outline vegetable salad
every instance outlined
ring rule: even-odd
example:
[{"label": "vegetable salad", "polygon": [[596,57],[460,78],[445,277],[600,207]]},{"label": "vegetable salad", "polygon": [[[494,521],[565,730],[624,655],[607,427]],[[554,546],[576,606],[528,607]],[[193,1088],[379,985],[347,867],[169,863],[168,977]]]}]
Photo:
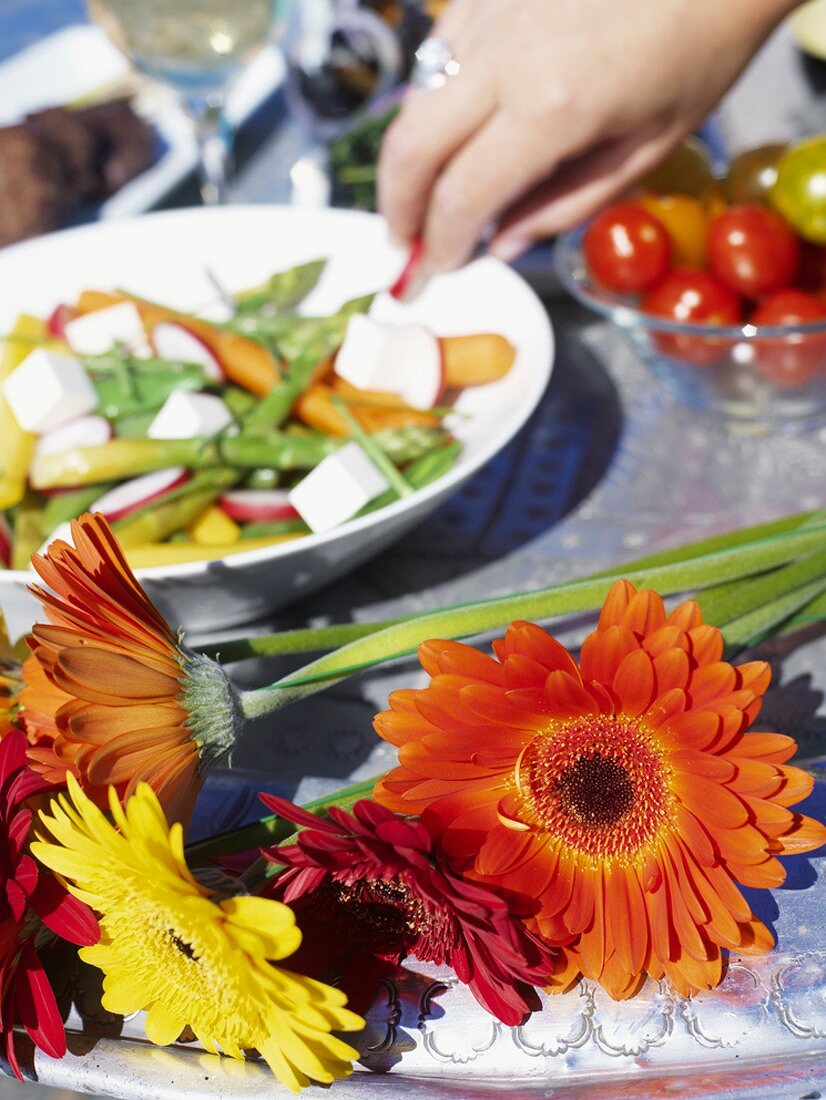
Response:
[{"label": "vegetable salad", "polygon": [[353,299],[329,316],[304,316],[298,308],[322,275],[326,263],[321,259],[274,275],[263,285],[227,298],[225,315],[218,321],[180,312],[122,291],[85,290],[74,303],[59,306],[47,320],[23,314],[3,343],[0,373],[0,561],[6,568],[25,569],[31,556],[55,537],[69,537],[68,521],[85,511],[99,511],[110,520],[133,567],[213,559],[329,530],[352,518],[380,508],[434,481],[453,468],[461,448],[445,421],[459,390],[503,378],[515,360],[514,348],[501,334],[437,337],[422,325],[378,323],[369,315],[372,295]]}]

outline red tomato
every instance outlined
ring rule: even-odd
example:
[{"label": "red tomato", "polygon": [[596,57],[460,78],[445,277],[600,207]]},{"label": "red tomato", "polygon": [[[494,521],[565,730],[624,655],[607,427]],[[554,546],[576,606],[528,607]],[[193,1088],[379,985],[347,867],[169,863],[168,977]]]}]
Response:
[{"label": "red tomato", "polygon": [[633,203],[619,203],[607,209],[595,218],[586,232],[583,243],[584,255],[592,278],[599,286],[617,293],[633,293],[645,291],[654,285],[668,270],[671,253],[670,241],[665,229],[654,217]]},{"label": "red tomato", "polygon": [[[733,291],[702,269],[683,267],[669,272],[657,286],[646,295],[641,304],[641,309],[647,313],[681,323],[704,324],[721,326],[739,324],[742,315],[740,299]],[[697,365],[708,365],[720,359],[731,345],[731,341],[722,338],[663,333],[655,333],[654,338],[659,350],[667,356]]]},{"label": "red tomato", "polygon": [[[795,388],[806,384],[818,374],[826,373],[826,333],[807,334],[799,331],[786,337],[756,338],[753,342],[755,368],[762,376],[776,385],[786,388]],[[826,305],[816,297],[793,288],[778,292],[765,300],[749,319],[754,326],[798,326],[820,321],[826,323]]]},{"label": "red tomato", "polygon": [[826,293],[826,246],[804,241],[802,246],[800,270],[796,281],[798,286],[804,290],[821,297]]},{"label": "red tomato", "polygon": [[793,283],[800,265],[801,251],[799,240],[780,216],[760,204],[741,204],[730,207],[712,222],[709,233],[708,252],[710,270],[722,281],[745,297],[760,298]]}]

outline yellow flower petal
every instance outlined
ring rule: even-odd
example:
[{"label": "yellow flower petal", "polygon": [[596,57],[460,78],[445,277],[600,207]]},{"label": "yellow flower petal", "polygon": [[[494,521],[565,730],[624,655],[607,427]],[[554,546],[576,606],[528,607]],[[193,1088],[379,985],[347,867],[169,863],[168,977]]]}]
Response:
[{"label": "yellow flower petal", "polygon": [[245,1050],[258,1049],[284,1085],[296,1091],[313,1080],[323,1083],[348,1075],[356,1050],[329,1033],[334,1029],[361,1029],[363,1020],[343,1007],[347,1000],[340,991],[272,964],[294,953],[302,938],[291,910],[280,902],[245,896],[217,901],[194,878],[184,862],[182,829],[167,824],[155,793],[142,783],[123,808],[112,800],[113,825],[73,782],[67,795],[40,818],[54,840],[36,842],[38,857],[66,878],[69,890],[100,912],[101,943],[80,953],[82,958],[105,972],[103,1006],[116,1013],[147,1010],[147,1036],[160,1046],[174,1041],[188,1024],[209,1052],[221,1051],[241,1059]]}]

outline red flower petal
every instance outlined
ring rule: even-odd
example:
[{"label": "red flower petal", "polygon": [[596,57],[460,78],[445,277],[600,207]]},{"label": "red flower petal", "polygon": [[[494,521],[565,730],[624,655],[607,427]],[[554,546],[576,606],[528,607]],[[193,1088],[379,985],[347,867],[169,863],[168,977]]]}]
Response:
[{"label": "red flower petal", "polygon": [[61,1058],[66,1052],[66,1042],[63,1024],[51,986],[36,953],[28,942],[24,947],[15,976],[15,997],[17,1018],[37,1047],[51,1058]]},{"label": "red flower petal", "polygon": [[100,933],[98,922],[90,908],[68,893],[64,887],[49,873],[41,873],[37,887],[30,899],[31,906],[45,926],[57,935],[70,942],[79,946],[92,946],[99,941]]}]

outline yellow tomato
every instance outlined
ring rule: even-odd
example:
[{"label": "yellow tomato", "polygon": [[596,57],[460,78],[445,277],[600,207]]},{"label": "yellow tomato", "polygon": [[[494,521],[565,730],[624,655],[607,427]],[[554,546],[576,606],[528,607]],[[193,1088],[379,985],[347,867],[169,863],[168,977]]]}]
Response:
[{"label": "yellow tomato", "polygon": [[637,203],[662,224],[670,239],[673,252],[672,261],[674,265],[701,266],[705,264],[709,218],[705,205],[698,199],[685,194],[658,195],[651,194],[638,197]]}]

